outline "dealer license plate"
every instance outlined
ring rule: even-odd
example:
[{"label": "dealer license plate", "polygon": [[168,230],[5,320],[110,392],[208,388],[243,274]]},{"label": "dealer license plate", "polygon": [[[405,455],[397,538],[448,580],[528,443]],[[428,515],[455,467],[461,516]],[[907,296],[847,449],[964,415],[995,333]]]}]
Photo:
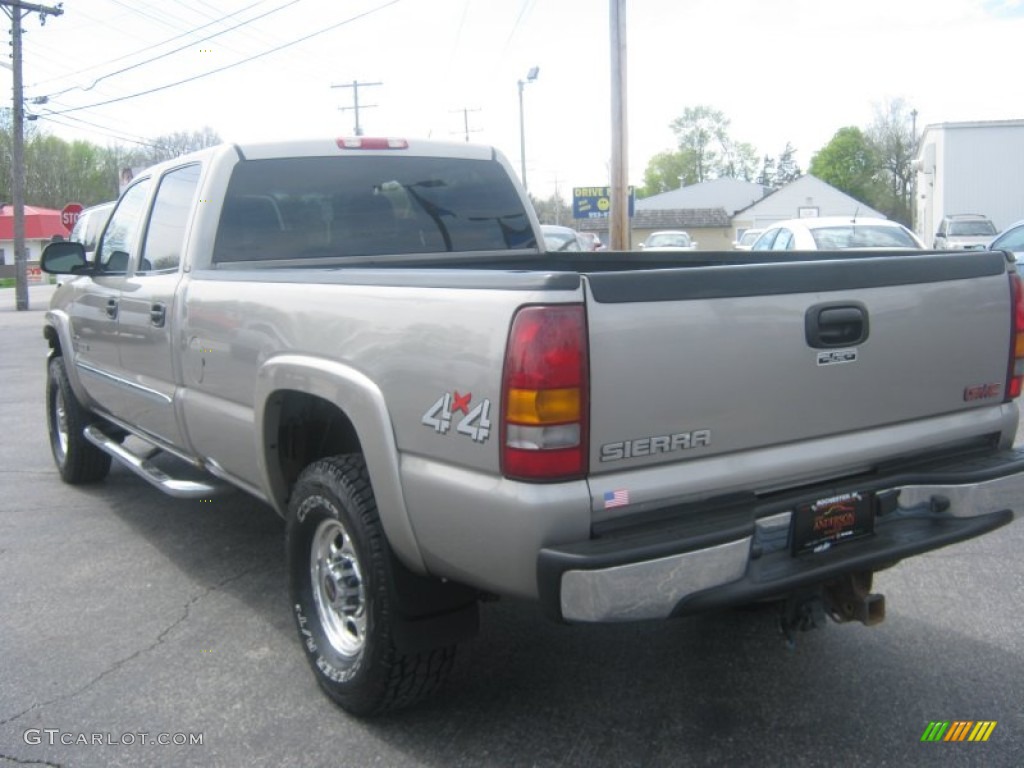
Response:
[{"label": "dealer license plate", "polygon": [[874,526],[874,494],[853,492],[838,495],[799,506],[794,510],[791,541],[793,555],[825,551],[836,545],[872,534]]}]

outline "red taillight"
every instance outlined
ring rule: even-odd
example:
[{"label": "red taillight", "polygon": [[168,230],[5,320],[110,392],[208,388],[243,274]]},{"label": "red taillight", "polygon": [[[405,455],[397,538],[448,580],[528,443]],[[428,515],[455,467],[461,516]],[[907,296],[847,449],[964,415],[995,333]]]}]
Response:
[{"label": "red taillight", "polygon": [[404,139],[394,138],[372,137],[343,137],[336,140],[337,145],[341,149],[408,149],[408,141]]},{"label": "red taillight", "polygon": [[1013,309],[1009,366],[1006,390],[1006,401],[1019,397],[1024,387],[1024,290],[1020,275],[1014,272],[1009,274]]},{"label": "red taillight", "polygon": [[589,388],[589,367],[585,311],[582,305],[529,306],[519,310],[513,321],[506,353],[503,380],[501,435],[503,474],[512,479],[549,482],[580,478],[586,475],[588,464]]}]

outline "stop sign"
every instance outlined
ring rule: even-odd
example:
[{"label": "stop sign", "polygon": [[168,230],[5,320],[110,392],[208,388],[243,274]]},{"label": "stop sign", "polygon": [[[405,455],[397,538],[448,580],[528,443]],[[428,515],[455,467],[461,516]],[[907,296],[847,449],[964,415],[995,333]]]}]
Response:
[{"label": "stop sign", "polygon": [[69,232],[73,229],[83,208],[82,204],[74,203],[69,203],[62,209],[61,216],[61,223]]}]

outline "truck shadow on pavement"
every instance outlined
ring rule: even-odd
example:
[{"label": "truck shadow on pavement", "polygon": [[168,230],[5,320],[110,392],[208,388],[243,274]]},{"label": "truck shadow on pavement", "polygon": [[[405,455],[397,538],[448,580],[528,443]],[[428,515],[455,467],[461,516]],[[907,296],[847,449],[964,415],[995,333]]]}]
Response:
[{"label": "truck shadow on pavement", "polygon": [[[282,521],[267,507],[239,493],[205,503],[169,499],[116,467],[105,486],[88,492],[104,497],[114,514],[200,589],[215,589],[243,603],[276,654],[248,672],[253,686],[283,664],[289,675],[276,677],[274,696],[293,708],[289,732],[303,743],[302,765],[325,765],[347,752],[356,766],[372,758],[384,765],[470,766],[485,765],[594,765],[781,764],[797,759],[801,765],[917,764],[923,757],[920,736],[930,720],[986,719],[1000,722],[991,743],[973,746],[979,755],[942,753],[944,762],[984,758],[987,765],[1010,765],[1011,743],[1024,726],[1019,704],[1024,657],[952,627],[948,629],[892,609],[886,622],[875,628],[833,625],[799,636],[795,650],[786,647],[777,628],[777,609],[769,605],[663,622],[597,626],[553,624],[532,605],[510,600],[482,605],[480,636],[462,646],[450,682],[436,696],[409,710],[366,722],[352,718],[321,696],[302,659],[288,607]],[[240,690],[254,708],[265,707],[266,691]],[[959,620],[971,623],[971,606],[964,604]],[[274,727],[276,708],[270,707],[263,717]]]}]

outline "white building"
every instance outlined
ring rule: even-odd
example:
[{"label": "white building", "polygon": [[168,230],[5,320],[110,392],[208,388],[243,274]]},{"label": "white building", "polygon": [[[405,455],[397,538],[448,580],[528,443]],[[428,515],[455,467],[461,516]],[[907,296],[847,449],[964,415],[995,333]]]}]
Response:
[{"label": "white building", "polygon": [[763,229],[780,220],[809,217],[840,216],[856,216],[864,218],[886,218],[886,216],[814,176],[806,174],[744,209],[736,212],[732,222],[737,237],[749,228]]},{"label": "white building", "polygon": [[1000,121],[944,123],[926,126],[921,136],[915,166],[917,170],[916,229],[924,242],[930,247],[942,216],[960,214],[981,214],[990,218],[999,231],[1024,217],[1024,120]]}]

